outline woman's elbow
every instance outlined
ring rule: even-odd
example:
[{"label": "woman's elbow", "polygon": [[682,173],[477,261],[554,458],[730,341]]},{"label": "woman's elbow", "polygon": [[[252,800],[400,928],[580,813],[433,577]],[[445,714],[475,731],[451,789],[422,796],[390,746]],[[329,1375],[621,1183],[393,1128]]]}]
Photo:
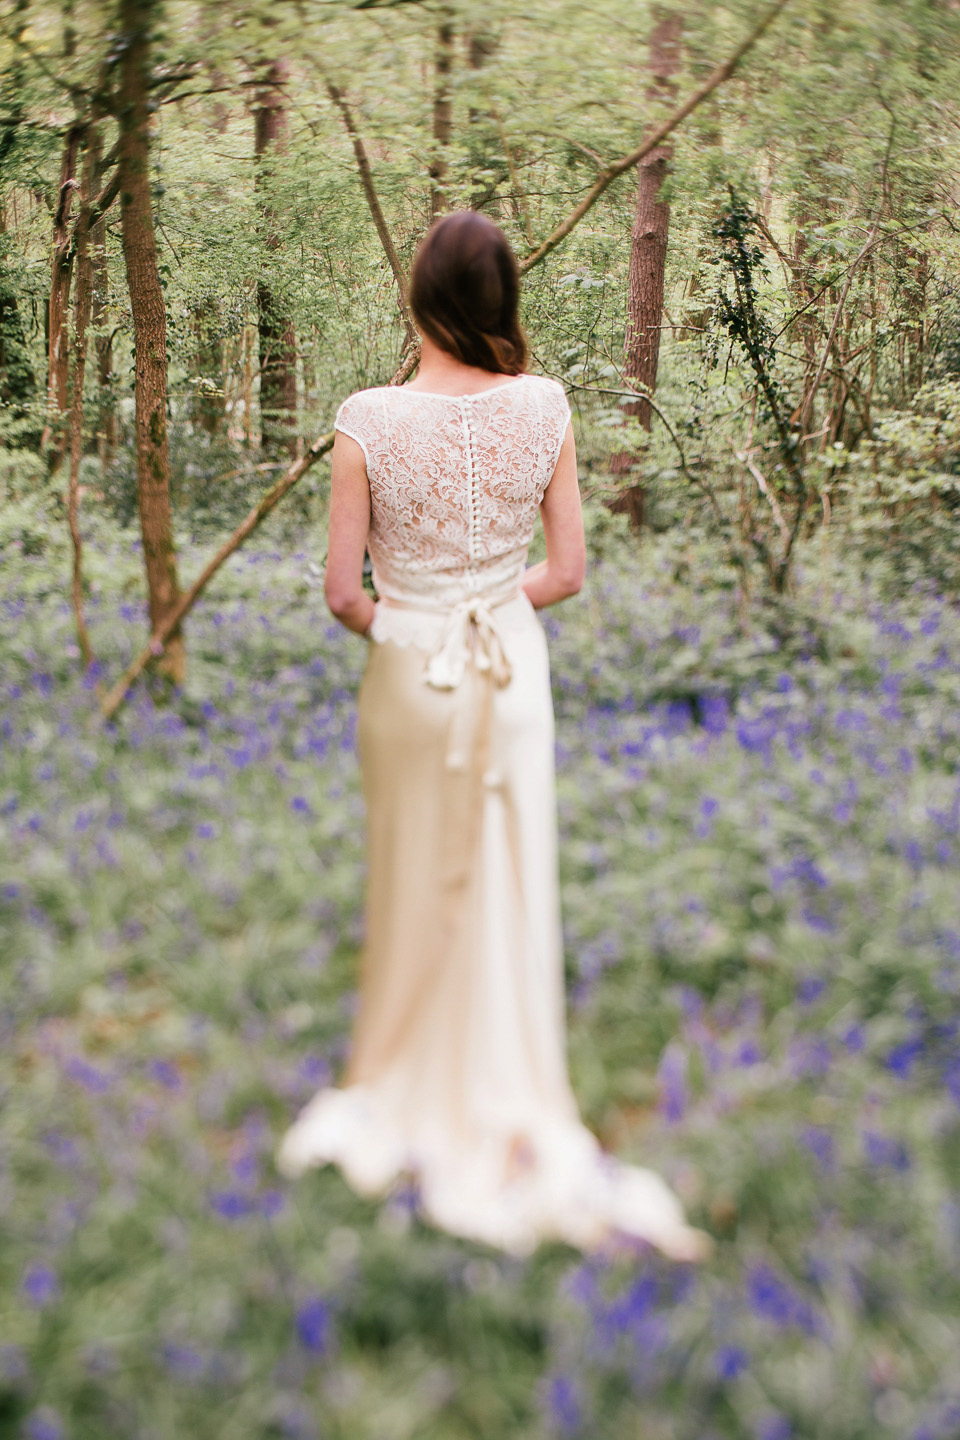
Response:
[{"label": "woman's elbow", "polygon": [[325,587],[325,596],[328,608],[336,618],[340,619],[355,607],[363,592],[328,581]]},{"label": "woman's elbow", "polygon": [[558,582],[563,591],[563,598],[569,598],[579,593],[583,586],[585,579],[585,558],[570,565],[563,567],[557,577]]}]

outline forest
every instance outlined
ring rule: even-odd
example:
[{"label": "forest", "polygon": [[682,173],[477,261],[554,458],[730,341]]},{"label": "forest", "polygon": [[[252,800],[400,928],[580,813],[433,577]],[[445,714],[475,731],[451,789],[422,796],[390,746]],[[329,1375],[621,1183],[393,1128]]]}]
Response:
[{"label": "forest", "polygon": [[[0,1436],[18,1440],[283,1440],[959,1440],[960,1412],[960,6],[945,0],[0,0]],[[424,1225],[413,1189],[361,1202],[329,1168],[291,1186],[273,1168],[278,1133],[345,1057],[362,938],[363,816],[355,754],[355,699],[365,648],[330,617],[322,599],[333,416],[345,396],[415,375],[420,345],[405,294],[412,255],[434,218],[470,207],[497,221],[519,257],[532,369],[564,384],[574,418],[590,565],[582,594],[547,613],[555,710],[571,1078],[585,1118],[609,1149],[660,1170],[716,1247],[703,1267],[673,1266],[648,1251],[581,1256],[557,1243],[516,1259]]]}]

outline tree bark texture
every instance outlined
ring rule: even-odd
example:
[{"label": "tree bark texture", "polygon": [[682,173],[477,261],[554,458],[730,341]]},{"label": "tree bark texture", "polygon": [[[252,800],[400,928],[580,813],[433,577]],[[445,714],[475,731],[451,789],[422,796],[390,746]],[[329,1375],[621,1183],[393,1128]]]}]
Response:
[{"label": "tree bark texture", "polygon": [[448,175],[447,149],[450,143],[452,131],[452,114],[451,73],[453,64],[455,32],[452,19],[446,16],[437,28],[435,56],[435,84],[432,114],[433,156],[429,168],[431,184],[430,201],[431,220],[435,219],[449,207],[444,186]]},{"label": "tree bark texture", "polygon": [[[632,232],[624,352],[624,377],[651,396],[656,387],[664,302],[665,275],[670,213],[670,203],[660,198],[673,148],[663,143],[643,158],[638,166],[638,192]],[[649,65],[651,81],[647,94],[653,105],[676,98],[674,78],[679,65],[683,20],[681,12],[658,5],[649,43]],[[630,485],[618,495],[611,508],[628,515],[635,528],[643,522],[644,498],[642,486]],[[623,415],[636,417],[643,429],[651,430],[653,413],[649,402],[643,394],[623,405]],[[623,449],[612,456],[611,467],[614,474],[627,475],[634,467],[634,457]]]},{"label": "tree bark texture", "polygon": [[[268,264],[262,271],[257,283],[261,424],[264,447],[272,452],[294,454],[296,450],[297,388],[296,377],[296,335],[282,296],[278,292]],[[256,100],[254,146],[257,165],[257,183],[263,240],[268,257],[277,253],[281,245],[277,216],[269,197],[265,173],[266,163],[284,150],[287,128],[285,87],[288,79],[288,64],[283,58],[269,64]]]},{"label": "tree bark texture", "polygon": [[106,471],[112,462],[117,442],[117,424],[115,402],[113,391],[113,336],[109,329],[109,275],[106,248],[106,220],[102,216],[91,229],[90,238],[93,270],[92,323],[97,336],[95,340],[98,410],[96,444],[102,470]]},{"label": "tree bark texture", "polygon": [[[652,394],[655,390],[659,358],[670,213],[669,202],[660,198],[672,154],[672,146],[660,145],[638,165],[638,192],[632,235],[624,361],[624,376]],[[651,83],[647,95],[653,103],[676,97],[675,75],[678,68],[683,24],[682,13],[658,7],[655,24],[650,39],[650,61]],[[643,397],[625,407],[625,413],[636,416],[644,429],[651,429],[652,411]]]},{"label": "tree bark texture", "polygon": [[51,474],[56,472],[63,458],[67,440],[65,420],[68,407],[69,360],[68,314],[72,273],[72,250],[69,220],[73,197],[77,187],[76,169],[83,128],[79,123],[68,128],[64,141],[53,227],[53,250],[47,332],[48,350],[47,418],[41,447],[48,450],[48,465]]},{"label": "tree bark texture", "polygon": [[[28,351],[11,263],[13,245],[7,233],[5,206],[0,199],[0,404],[13,417],[22,421],[34,396],[35,378]],[[0,131],[0,184],[6,194],[7,183],[5,174],[10,156],[15,149],[20,126],[25,116],[23,97],[24,68],[18,47],[27,26],[28,0],[15,0],[11,22],[11,33],[14,44],[14,56],[8,71],[9,83],[7,99],[9,123]],[[21,444],[40,438],[37,431],[30,438],[21,431],[17,438]]]},{"label": "tree bark texture", "polygon": [[[152,633],[179,601],[179,589],[172,532],[166,411],[167,352],[164,298],[159,274],[150,185],[149,91],[150,29],[156,10],[154,0],[120,0],[119,15],[123,49],[120,67],[118,116],[119,128],[118,163],[120,178],[122,243],[133,322],[135,365],[135,432],[140,519],[149,599],[150,628]],[[158,660],[157,670],[178,685],[183,682],[186,656],[179,627],[169,638]]]},{"label": "tree bark texture", "polygon": [[83,454],[83,408],[88,326],[90,322],[93,284],[93,263],[90,249],[91,207],[98,167],[99,149],[95,126],[91,126],[87,138],[80,192],[80,208],[74,230],[75,276],[69,439],[70,462],[68,500],[68,519],[73,549],[72,598],[78,640],[85,668],[93,662],[93,654],[85,621],[83,600],[82,539],[79,526],[79,487],[80,467]]}]

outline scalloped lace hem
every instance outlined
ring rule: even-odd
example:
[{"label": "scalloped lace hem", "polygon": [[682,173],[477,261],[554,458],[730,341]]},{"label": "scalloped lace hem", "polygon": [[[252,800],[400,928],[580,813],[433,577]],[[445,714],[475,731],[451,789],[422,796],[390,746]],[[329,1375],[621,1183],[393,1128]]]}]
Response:
[{"label": "scalloped lace hem", "polygon": [[528,1254],[540,1240],[559,1239],[588,1252],[625,1240],[644,1241],[678,1262],[706,1259],[712,1245],[707,1235],[687,1225],[679,1201],[657,1173],[623,1163],[602,1152],[594,1136],[575,1119],[545,1117],[508,1135],[492,1132],[479,1143],[466,1144],[428,1133],[408,1134],[380,1103],[374,1090],[359,1085],[317,1093],[282,1139],[276,1156],[279,1171],[291,1178],[322,1164],[335,1163],[353,1188],[365,1197],[384,1197],[399,1180],[411,1175],[417,1183],[422,1214],[441,1229],[516,1254]]}]

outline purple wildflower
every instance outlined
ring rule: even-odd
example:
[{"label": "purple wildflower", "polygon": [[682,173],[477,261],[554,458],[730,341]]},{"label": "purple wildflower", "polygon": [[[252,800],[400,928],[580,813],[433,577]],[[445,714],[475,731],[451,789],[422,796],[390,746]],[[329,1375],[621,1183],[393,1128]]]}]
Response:
[{"label": "purple wildflower", "polygon": [[924,1052],[924,1043],[920,1037],[914,1037],[897,1045],[889,1054],[886,1061],[887,1068],[901,1079],[909,1079],[916,1062]]},{"label": "purple wildflower", "polygon": [[29,1266],[25,1272],[21,1284],[21,1291],[28,1303],[38,1308],[43,1308],[51,1304],[58,1298],[60,1291],[59,1280],[51,1268],[41,1263],[36,1263]]},{"label": "purple wildflower", "polygon": [[64,1432],[63,1423],[55,1410],[48,1406],[41,1406],[29,1414],[24,1423],[24,1434],[27,1440],[63,1440]]},{"label": "purple wildflower", "polygon": [[733,1345],[720,1347],[714,1357],[714,1368],[719,1379],[726,1380],[732,1380],[737,1378],[747,1367],[749,1360],[747,1353],[742,1347]]},{"label": "purple wildflower", "polygon": [[869,1163],[877,1167],[888,1167],[901,1172],[910,1169],[910,1161],[908,1151],[902,1142],[876,1132],[868,1131],[863,1134],[864,1153]]},{"label": "purple wildflower", "polygon": [[793,1432],[791,1423],[785,1416],[778,1414],[773,1414],[762,1419],[759,1423],[756,1430],[757,1440],[789,1440]]},{"label": "purple wildflower", "polygon": [[299,1340],[305,1349],[314,1354],[323,1355],[329,1350],[331,1334],[331,1314],[329,1305],[319,1297],[312,1297],[298,1311],[296,1317],[296,1329]]},{"label": "purple wildflower", "polygon": [[233,1221],[244,1218],[250,1215],[254,1208],[254,1203],[249,1196],[236,1191],[225,1190],[212,1193],[209,1200],[210,1207],[220,1217],[229,1221]]},{"label": "purple wildflower", "polygon": [[549,1380],[546,1391],[547,1403],[550,1415],[557,1429],[564,1435],[574,1435],[580,1430],[582,1423],[582,1411],[578,1387],[570,1377],[563,1375],[555,1375]]}]

